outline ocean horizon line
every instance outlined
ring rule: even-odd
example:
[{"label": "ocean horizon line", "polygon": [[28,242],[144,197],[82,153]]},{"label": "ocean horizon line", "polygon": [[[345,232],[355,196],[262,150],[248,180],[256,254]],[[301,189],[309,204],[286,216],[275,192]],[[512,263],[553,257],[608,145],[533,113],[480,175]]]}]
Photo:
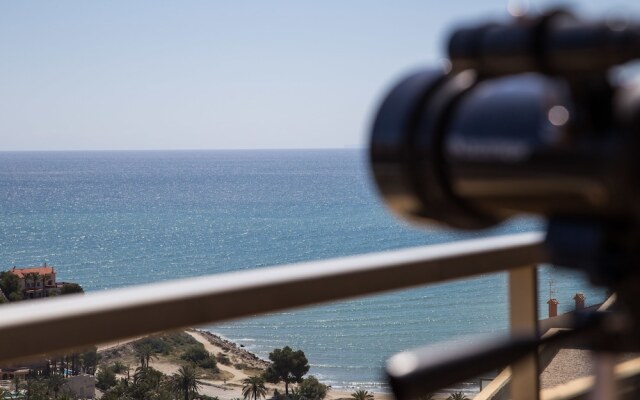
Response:
[{"label": "ocean horizon line", "polygon": [[142,153],[195,152],[233,152],[288,151],[354,151],[352,150],[363,151],[367,149],[364,147],[348,146],[342,147],[306,147],[284,148],[271,147],[267,148],[224,148],[182,149],[24,149],[0,150],[0,154],[11,153],[18,153],[22,154],[29,153]]}]

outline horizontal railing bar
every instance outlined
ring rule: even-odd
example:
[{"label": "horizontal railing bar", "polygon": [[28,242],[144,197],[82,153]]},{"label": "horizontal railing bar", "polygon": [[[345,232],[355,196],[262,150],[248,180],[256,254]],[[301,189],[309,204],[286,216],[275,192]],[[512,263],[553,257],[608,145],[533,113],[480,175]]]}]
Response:
[{"label": "horizontal railing bar", "polygon": [[543,262],[547,259],[542,246],[542,235],[538,233],[520,234],[471,240],[327,260],[212,275],[76,295],[69,295],[45,300],[21,302],[0,306],[0,363],[47,353],[55,353],[144,334],[255,315],[285,309],[477,275]]}]

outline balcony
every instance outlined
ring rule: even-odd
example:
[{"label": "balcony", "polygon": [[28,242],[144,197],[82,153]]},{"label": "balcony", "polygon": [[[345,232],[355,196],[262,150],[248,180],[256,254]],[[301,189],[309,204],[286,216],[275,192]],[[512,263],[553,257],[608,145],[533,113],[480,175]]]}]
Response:
[{"label": "balcony", "polygon": [[[239,318],[337,300],[453,280],[502,271],[509,272],[509,316],[512,332],[538,333],[537,296],[537,265],[547,261],[540,233],[526,233],[499,237],[486,238],[350,257],[214,275],[50,299],[46,301],[17,303],[1,307],[0,313],[0,363],[10,363],[47,353],[61,352],[84,346],[113,341],[155,332]],[[511,399],[580,399],[594,387],[593,378],[580,379],[555,388],[539,391],[538,357],[531,356],[507,368],[475,398],[488,399],[508,398],[507,389],[511,388]],[[620,381],[628,380],[640,374],[640,358],[616,366],[615,372]],[[544,326],[547,335],[561,326]]]}]

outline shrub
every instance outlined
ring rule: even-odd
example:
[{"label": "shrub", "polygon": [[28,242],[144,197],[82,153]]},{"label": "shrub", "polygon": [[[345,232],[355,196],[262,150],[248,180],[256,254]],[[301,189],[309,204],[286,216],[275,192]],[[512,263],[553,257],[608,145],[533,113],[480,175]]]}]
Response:
[{"label": "shrub", "polygon": [[79,284],[75,283],[64,283],[61,289],[60,294],[62,295],[76,293],[84,293],[83,289]]},{"label": "shrub", "polygon": [[224,365],[229,366],[231,365],[231,361],[227,355],[223,353],[218,353],[216,357],[217,362],[218,362]]},{"label": "shrub", "polygon": [[104,391],[116,385],[116,376],[114,371],[111,368],[107,367],[105,368],[101,368],[96,377],[97,378],[96,387]]},{"label": "shrub", "polygon": [[212,357],[210,356],[206,358],[197,363],[196,364],[200,367],[206,369],[217,370],[217,365],[216,360]]},{"label": "shrub", "polygon": [[321,400],[325,398],[328,389],[326,385],[319,382],[314,376],[310,375],[299,384],[297,392],[304,398],[310,400]]},{"label": "shrub", "polygon": [[210,353],[205,350],[203,346],[192,345],[188,347],[185,351],[181,357],[183,360],[190,361],[196,363],[209,357],[210,357]]},{"label": "shrub", "polygon": [[217,369],[217,364],[215,358],[207,351],[203,348],[205,347],[200,344],[198,345],[193,345],[187,348],[181,357],[182,359],[193,363],[202,368],[209,369]]},{"label": "shrub", "polygon": [[169,354],[171,347],[163,338],[156,336],[149,336],[139,340],[134,343],[134,347],[137,351],[145,347],[148,347],[152,349],[153,353]]},{"label": "shrub", "polygon": [[0,288],[8,299],[10,301],[17,301],[22,299],[22,294],[19,288],[19,278],[12,273],[7,271],[2,271],[4,272],[0,272]]},{"label": "shrub", "polygon": [[111,368],[114,373],[119,374],[125,372],[127,368],[121,361],[115,361]]}]

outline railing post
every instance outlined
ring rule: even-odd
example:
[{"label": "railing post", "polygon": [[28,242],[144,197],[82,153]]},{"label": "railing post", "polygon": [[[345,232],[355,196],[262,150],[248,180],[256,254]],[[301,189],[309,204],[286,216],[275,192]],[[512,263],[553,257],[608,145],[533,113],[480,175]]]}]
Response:
[{"label": "railing post", "polygon": [[[528,266],[509,271],[509,287],[511,331],[514,333],[538,335],[537,290],[537,266]],[[539,382],[538,359],[537,354],[533,354],[512,365],[511,394],[512,400],[539,400]]]}]

